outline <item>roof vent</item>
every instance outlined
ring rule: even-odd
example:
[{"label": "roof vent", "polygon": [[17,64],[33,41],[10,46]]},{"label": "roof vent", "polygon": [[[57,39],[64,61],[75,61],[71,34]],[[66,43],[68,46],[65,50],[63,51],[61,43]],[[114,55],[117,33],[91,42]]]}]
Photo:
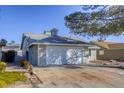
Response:
[{"label": "roof vent", "polygon": [[44,33],[45,35],[56,36],[58,35],[58,29],[54,28],[49,31],[44,31]]}]

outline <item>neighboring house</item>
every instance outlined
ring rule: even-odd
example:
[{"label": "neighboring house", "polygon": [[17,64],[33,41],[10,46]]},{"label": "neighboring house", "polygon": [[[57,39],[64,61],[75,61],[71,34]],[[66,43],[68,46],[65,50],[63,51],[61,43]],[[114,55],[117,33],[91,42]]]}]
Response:
[{"label": "neighboring house", "polygon": [[20,49],[21,45],[19,44],[14,43],[16,42],[10,42],[12,43],[7,43],[5,47],[4,45],[1,49],[2,53],[2,59],[0,60],[7,62],[12,62],[19,61],[22,56],[22,51]]},{"label": "neighboring house", "polygon": [[6,46],[4,45],[6,44],[0,43],[0,62],[2,58],[2,47]]},{"label": "neighboring house", "polygon": [[47,31],[43,33],[45,34],[39,34],[25,33],[23,34],[22,43],[21,47],[23,52],[23,56],[29,60],[29,62],[35,66],[44,66],[53,65],[70,64],[79,64],[88,63],[89,61],[89,51],[88,47],[91,46],[90,44],[85,42],[78,39],[76,39],[68,37],[59,36],[56,31]]},{"label": "neighboring house", "polygon": [[91,42],[94,44],[100,47],[101,48],[97,50],[97,59],[102,60],[117,60],[124,61],[124,43],[120,43],[110,42],[106,42],[103,41],[99,42]]}]

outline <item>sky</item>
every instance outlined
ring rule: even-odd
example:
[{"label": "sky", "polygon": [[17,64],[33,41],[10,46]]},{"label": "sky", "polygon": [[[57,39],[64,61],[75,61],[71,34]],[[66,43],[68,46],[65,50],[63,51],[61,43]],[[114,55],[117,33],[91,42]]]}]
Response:
[{"label": "sky", "polygon": [[[3,38],[7,40],[9,42],[14,40],[15,42],[20,43],[21,43],[22,38],[22,34],[25,32],[30,32],[39,34],[37,33],[43,33],[44,30],[49,30],[55,27],[55,28],[59,29],[59,35],[68,36],[73,36],[75,35],[71,34],[69,30],[65,25],[64,17],[67,15],[68,15],[77,11],[82,11],[81,6],[42,6],[14,6],[10,5],[12,6],[0,6],[0,39]],[[124,36],[114,37],[116,36],[109,36],[107,39],[107,41],[118,42],[124,42]],[[74,36],[79,38],[87,42],[92,41],[98,40],[96,38],[92,38],[88,39],[80,36]]]}]

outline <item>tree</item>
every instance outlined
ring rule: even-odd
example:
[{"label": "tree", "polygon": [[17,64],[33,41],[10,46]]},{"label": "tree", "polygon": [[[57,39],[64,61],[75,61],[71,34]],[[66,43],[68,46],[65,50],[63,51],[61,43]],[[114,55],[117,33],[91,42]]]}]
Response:
[{"label": "tree", "polygon": [[13,44],[16,42],[13,40],[10,42]]},{"label": "tree", "polygon": [[86,6],[80,6],[82,7],[82,11],[73,13],[69,15],[65,16],[65,23],[66,27],[68,27],[72,33],[87,37],[92,37],[97,36],[99,40],[104,40],[107,36],[112,35],[118,36],[123,34],[124,30],[124,6],[112,6],[104,5],[106,6],[102,5],[90,5]]},{"label": "tree", "polygon": [[56,31],[57,33],[58,29],[57,28],[53,28],[49,31]]}]

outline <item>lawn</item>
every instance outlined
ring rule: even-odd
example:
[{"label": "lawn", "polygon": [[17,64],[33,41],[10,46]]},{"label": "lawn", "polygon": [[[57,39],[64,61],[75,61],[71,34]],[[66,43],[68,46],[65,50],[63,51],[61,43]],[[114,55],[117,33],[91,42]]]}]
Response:
[{"label": "lawn", "polygon": [[0,73],[0,87],[6,87],[10,85],[15,83],[17,81],[26,81],[27,79],[25,75],[23,74],[25,73],[19,72],[3,72],[5,73]]}]

